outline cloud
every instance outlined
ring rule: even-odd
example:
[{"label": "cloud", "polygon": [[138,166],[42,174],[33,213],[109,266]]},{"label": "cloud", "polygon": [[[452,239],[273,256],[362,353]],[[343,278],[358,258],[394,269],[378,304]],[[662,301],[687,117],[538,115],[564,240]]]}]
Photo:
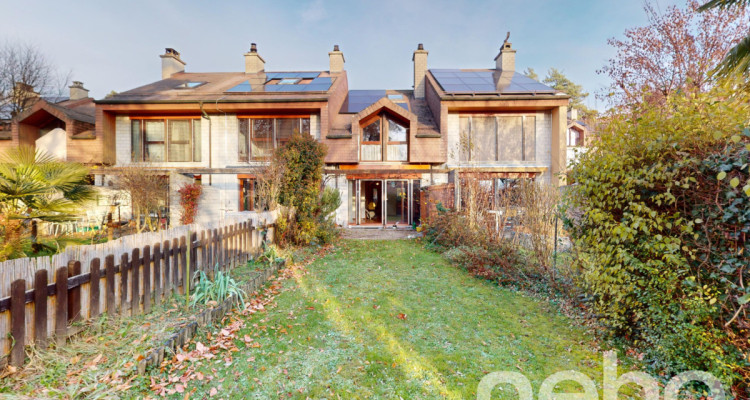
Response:
[{"label": "cloud", "polygon": [[322,0],[315,0],[310,2],[309,6],[303,11],[301,16],[303,21],[306,23],[316,23],[322,21],[326,16],[326,12]]}]

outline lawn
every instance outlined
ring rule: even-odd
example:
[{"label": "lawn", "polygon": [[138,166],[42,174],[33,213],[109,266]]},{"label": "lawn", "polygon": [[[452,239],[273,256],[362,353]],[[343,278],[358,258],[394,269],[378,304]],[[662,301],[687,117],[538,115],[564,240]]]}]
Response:
[{"label": "lawn", "polygon": [[[439,255],[426,250],[413,241],[344,241],[332,252],[299,269],[289,273],[273,287],[264,307],[256,306],[251,313],[237,314],[226,321],[223,332],[218,329],[197,338],[190,346],[193,356],[180,357],[180,362],[153,372],[142,384],[131,389],[130,396],[155,395],[145,387],[147,380],[164,383],[172,398],[183,398],[189,392],[191,398],[370,398],[474,398],[479,380],[488,372],[507,370],[521,372],[531,380],[535,393],[546,376],[561,370],[576,369],[599,382],[601,354],[595,342],[572,320],[561,315],[548,303],[473,277],[451,266]],[[212,358],[196,356],[207,348],[215,349]],[[496,397],[511,392],[510,387],[493,392]],[[230,339],[221,346],[214,344],[222,336]]]}]

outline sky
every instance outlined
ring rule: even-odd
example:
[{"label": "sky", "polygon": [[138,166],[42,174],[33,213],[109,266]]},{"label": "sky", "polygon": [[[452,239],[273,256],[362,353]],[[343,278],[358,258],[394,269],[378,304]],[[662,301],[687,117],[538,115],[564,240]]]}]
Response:
[{"label": "sky", "polygon": [[[607,106],[593,96],[609,85],[608,77],[596,73],[616,51],[606,44],[609,37],[621,37],[626,29],[647,24],[642,0],[497,0],[493,1],[467,0],[393,0],[205,1],[171,0],[85,1],[0,0],[0,41],[20,42],[34,44],[63,72],[71,72],[73,80],[82,81],[92,97],[100,99],[113,90],[120,92],[161,79],[161,55],[166,47],[175,48],[186,63],[186,72],[244,71],[244,53],[249,50],[251,42],[257,43],[259,54],[266,60],[266,71],[305,70],[328,70],[328,51],[337,43],[344,54],[350,89],[410,89],[412,85],[412,53],[421,42],[429,52],[427,68],[494,68],[494,59],[508,31],[516,53],[516,70],[532,67],[542,78],[550,67],[556,67],[591,94],[586,101],[587,105],[601,110]],[[672,4],[685,4],[679,0],[650,0],[663,9]]]}]

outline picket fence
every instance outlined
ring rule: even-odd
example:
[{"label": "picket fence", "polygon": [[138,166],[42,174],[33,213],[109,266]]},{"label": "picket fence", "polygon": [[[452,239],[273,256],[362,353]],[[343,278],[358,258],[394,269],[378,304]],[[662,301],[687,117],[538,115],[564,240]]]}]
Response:
[{"label": "picket fence", "polygon": [[228,215],[220,222],[203,225],[195,224],[179,226],[168,230],[131,235],[101,244],[70,247],[55,256],[9,260],[0,264],[0,347],[4,355],[0,364],[23,365],[24,346],[30,344],[45,346],[51,338],[61,344],[72,333],[70,323],[96,317],[101,313],[131,315],[150,312],[152,305],[157,305],[174,292],[183,293],[188,260],[192,271],[231,268],[246,262],[260,248],[263,232],[271,240],[277,211],[235,213]]}]

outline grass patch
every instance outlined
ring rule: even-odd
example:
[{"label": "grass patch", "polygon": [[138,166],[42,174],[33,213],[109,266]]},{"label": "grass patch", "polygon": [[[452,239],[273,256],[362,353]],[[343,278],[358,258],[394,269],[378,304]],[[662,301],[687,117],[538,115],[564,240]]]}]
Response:
[{"label": "grass patch", "polygon": [[[518,371],[529,378],[536,393],[545,377],[562,370],[577,370],[596,380],[601,379],[601,356],[596,341],[570,319],[560,314],[551,304],[474,277],[449,265],[440,255],[429,251],[411,241],[342,241],[334,252],[316,260],[306,267],[287,273],[288,279],[275,282],[265,310],[246,315],[236,314],[226,320],[227,324],[239,326],[228,349],[218,351],[216,357],[191,360],[174,374],[167,368],[151,371],[152,378],[163,381],[178,377],[169,387],[180,385],[180,391],[166,398],[183,398],[186,392],[197,399],[216,394],[218,398],[472,398],[481,377],[492,371]],[[147,385],[133,387],[124,397],[153,396]],[[222,330],[217,329],[194,339],[209,347]],[[495,390],[502,398],[516,396],[509,387]],[[188,350],[197,349],[194,342]]]}]

